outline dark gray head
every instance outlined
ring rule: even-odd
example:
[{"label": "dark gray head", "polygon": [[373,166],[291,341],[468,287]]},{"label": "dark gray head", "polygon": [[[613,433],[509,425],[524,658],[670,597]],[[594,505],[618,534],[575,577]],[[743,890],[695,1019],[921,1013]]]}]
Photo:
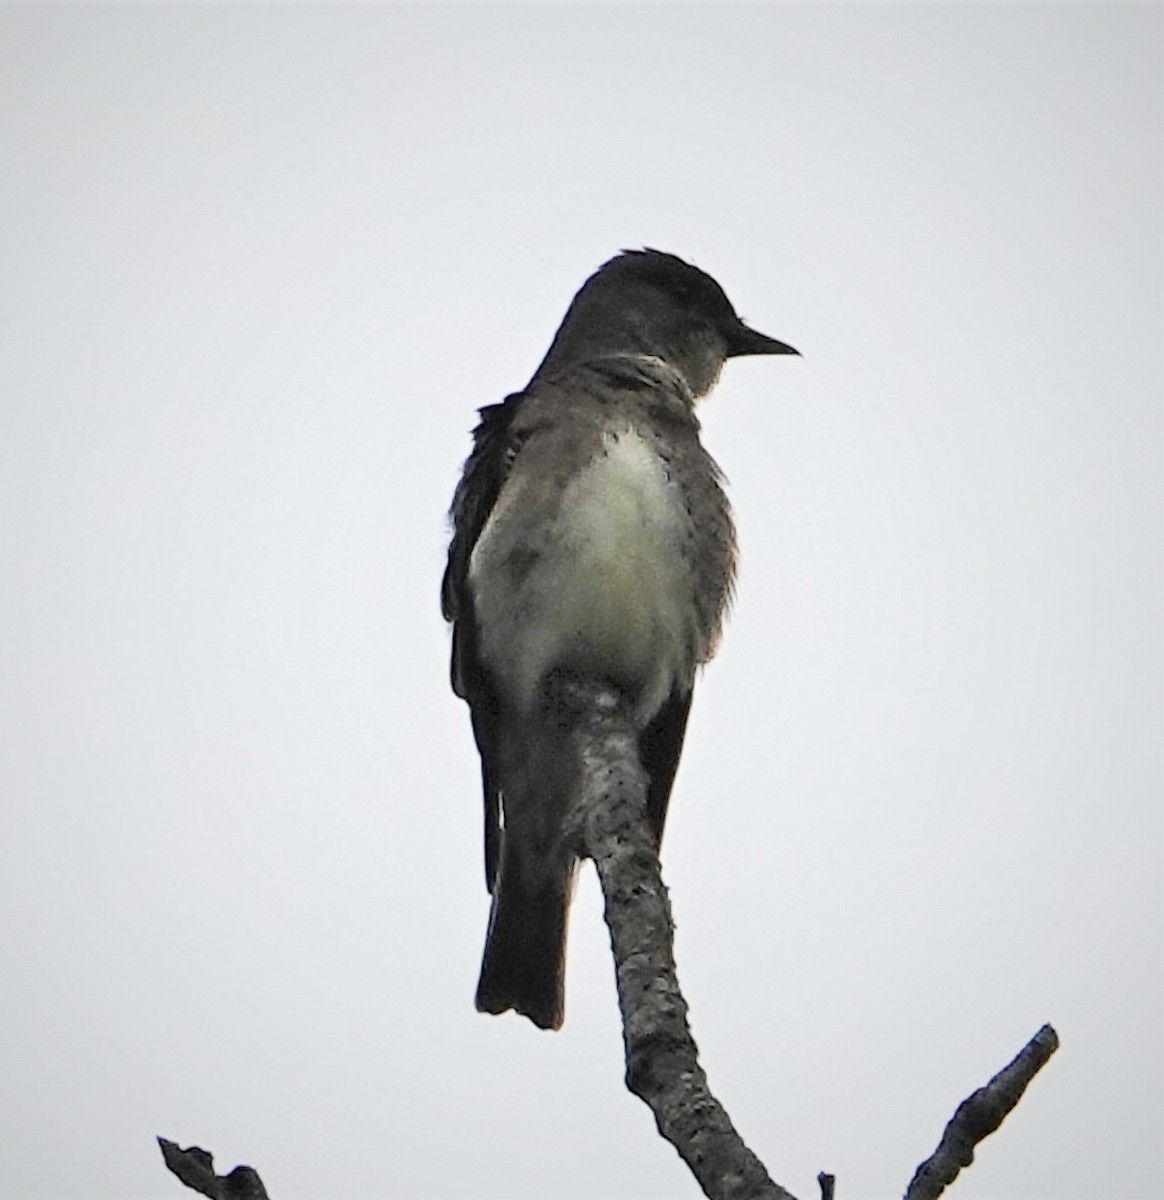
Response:
[{"label": "dark gray head", "polygon": [[683,374],[696,397],[705,394],[716,380],[727,357],[758,354],[798,354],[792,347],[749,328],[738,316],[719,284],[709,275],[673,255],[651,249],[624,252],[604,264],[577,292],[534,379],[544,378],[576,363],[623,352],[655,355]]}]

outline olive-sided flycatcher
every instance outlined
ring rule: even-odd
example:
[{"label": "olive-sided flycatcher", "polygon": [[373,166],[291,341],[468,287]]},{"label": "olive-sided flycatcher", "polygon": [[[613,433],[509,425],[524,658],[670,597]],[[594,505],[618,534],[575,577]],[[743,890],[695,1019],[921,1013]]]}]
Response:
[{"label": "olive-sided flycatcher", "polygon": [[797,353],[791,347],[747,327],[713,278],[673,255],[649,249],[622,253],[601,267],[577,292],[544,360],[524,390],[484,408],[451,510],[453,533],[442,589],[442,613],[453,625],[452,686],[469,704],[482,765],[485,817],[485,875],[493,899],[475,1005],[492,1014],[514,1009],[542,1028],[559,1028],[563,1020],[565,936],[576,860],[563,838],[563,822],[579,778],[560,682],[592,680],[617,691],[634,720],[642,766],[648,778],[648,814],[657,847],[681,750],[697,668],[713,656],[733,584],[736,540],[720,471],[701,444],[695,405],[712,387],[730,356]]}]

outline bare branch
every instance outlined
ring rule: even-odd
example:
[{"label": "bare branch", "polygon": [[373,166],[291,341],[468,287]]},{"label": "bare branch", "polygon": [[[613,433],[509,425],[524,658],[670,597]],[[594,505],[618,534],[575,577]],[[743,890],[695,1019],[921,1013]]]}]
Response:
[{"label": "bare branch", "polygon": [[595,861],[605,900],[605,918],[610,930],[624,1036],[627,1087],[653,1110],[660,1133],[675,1146],[710,1200],[794,1200],[790,1193],[771,1180],[761,1162],[746,1146],[721,1105],[710,1092],[687,1021],[687,1006],[678,984],[672,950],[673,927],[669,903],[646,818],[646,777],[639,763],[635,730],[614,693],[602,691],[576,696],[577,734],[583,767],[582,791],[569,823],[580,854]]},{"label": "bare branch", "polygon": [[932,1156],[919,1166],[905,1193],[905,1200],[935,1200],[956,1177],[962,1168],[972,1163],[976,1146],[997,1129],[1019,1101],[1030,1082],[1059,1046],[1059,1038],[1050,1024],[1043,1026],[1013,1060],[984,1086],[973,1093],[961,1103],[946,1127],[938,1147]]},{"label": "bare branch", "polygon": [[248,1166],[236,1166],[226,1177],[214,1174],[212,1154],[197,1146],[182,1149],[174,1142],[158,1136],[158,1141],[167,1167],[189,1188],[215,1200],[270,1200],[257,1172]]},{"label": "bare branch", "polygon": [[[624,1039],[627,1088],[652,1108],[660,1134],[674,1145],[709,1200],[796,1200],[769,1177],[764,1166],[744,1142],[708,1086],[687,1021],[688,1009],[676,978],[671,910],[646,812],[647,779],[639,760],[636,727],[613,691],[565,682],[559,695],[564,725],[573,730],[582,768],[582,782],[565,831],[578,855],[594,860],[601,885],[613,952]],[[1046,1024],[1005,1069],[960,1104],[933,1155],[918,1167],[904,1200],[935,1200],[972,1159],[975,1146],[998,1128],[1060,1043],[1054,1030]],[[185,1185],[214,1200],[269,1200],[263,1185],[254,1169],[239,1165],[225,1178],[214,1174],[212,1155],[196,1146],[185,1150],[161,1137],[158,1141],[168,1167]],[[817,1177],[822,1200],[834,1200],[835,1177],[823,1172]]]}]

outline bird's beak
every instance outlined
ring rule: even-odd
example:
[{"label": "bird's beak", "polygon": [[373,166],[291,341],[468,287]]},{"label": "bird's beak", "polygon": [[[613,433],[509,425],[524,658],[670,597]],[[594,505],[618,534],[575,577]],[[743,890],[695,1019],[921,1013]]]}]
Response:
[{"label": "bird's beak", "polygon": [[751,329],[741,322],[733,333],[728,350],[728,357],[751,355],[799,355],[799,351],[787,344]]}]

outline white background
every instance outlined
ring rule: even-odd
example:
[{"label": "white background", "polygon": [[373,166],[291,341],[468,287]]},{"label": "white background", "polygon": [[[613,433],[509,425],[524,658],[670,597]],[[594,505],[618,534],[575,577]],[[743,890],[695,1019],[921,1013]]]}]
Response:
[{"label": "white background", "polygon": [[1,11],[3,777],[0,781],[0,1191],[6,1199],[177,1196],[151,1140],[158,1133],[258,1167],[274,1197],[553,1200],[692,1196],[694,1183],[624,1086],[612,974],[591,873],[573,915],[566,1029],[555,1036],[471,1008],[485,918],[477,766],[466,711],[447,689],[447,636],[436,607],[448,505],[475,412],[528,380],[577,286],[618,248],[656,245],[714,273],[745,317],[805,356],[733,362],[703,413],[707,442],[731,478],[744,558],[737,605],[720,655],[700,683],[664,851],[693,1026],[714,1088],[775,1177],[806,1200],[827,1168],[847,1198],[898,1196],[957,1104],[1051,1020],[1065,1045],[956,1189],[962,1200],[1158,1199],[1162,1087],[1160,722],[1161,8],[1045,6],[7,7]]}]

